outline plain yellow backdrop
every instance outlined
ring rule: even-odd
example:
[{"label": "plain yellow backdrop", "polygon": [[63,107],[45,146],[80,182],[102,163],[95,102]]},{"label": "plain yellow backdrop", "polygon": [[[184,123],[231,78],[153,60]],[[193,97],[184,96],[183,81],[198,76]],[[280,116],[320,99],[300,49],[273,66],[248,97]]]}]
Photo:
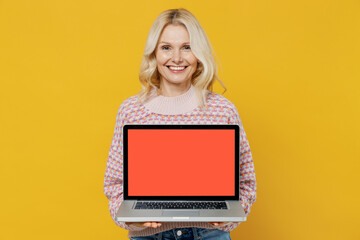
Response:
[{"label": "plain yellow backdrop", "polygon": [[[1,186],[0,209],[0,239],[126,239],[127,232],[115,225],[110,217],[107,200],[102,189],[107,156],[114,128],[117,110],[122,101],[139,91],[138,73],[146,38],[151,25],[159,13],[169,8],[183,7],[194,13],[207,33],[220,63],[220,76],[228,89],[224,96],[236,105],[247,133],[254,160],[258,185],[258,198],[247,221],[231,232],[232,239],[262,239],[291,240],[304,239],[350,240],[360,239],[359,218],[360,103],[360,2],[356,0],[313,0],[291,1],[279,0],[165,1],[61,0],[44,0],[20,1],[0,0],[0,182]],[[218,83],[214,91],[221,93],[222,89]]]}]

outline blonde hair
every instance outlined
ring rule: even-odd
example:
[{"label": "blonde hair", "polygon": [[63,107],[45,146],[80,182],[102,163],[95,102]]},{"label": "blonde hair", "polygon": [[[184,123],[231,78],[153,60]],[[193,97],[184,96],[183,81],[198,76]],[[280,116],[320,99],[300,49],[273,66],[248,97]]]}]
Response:
[{"label": "blonde hair", "polygon": [[218,80],[226,92],[226,88],[222,81],[218,77],[218,68],[212,54],[216,55],[212,48],[205,32],[193,14],[187,10],[182,8],[177,9],[170,9],[163,12],[157,17],[150,29],[146,42],[143,57],[140,68],[139,79],[142,87],[138,95],[138,101],[143,103],[150,97],[149,94],[152,87],[160,88],[160,75],[157,69],[157,64],[155,54],[156,47],[161,34],[164,28],[168,25],[184,25],[189,34],[191,51],[198,60],[199,61],[198,66],[192,77],[191,83],[195,88],[201,106],[206,106],[207,90],[212,91],[214,82]]}]

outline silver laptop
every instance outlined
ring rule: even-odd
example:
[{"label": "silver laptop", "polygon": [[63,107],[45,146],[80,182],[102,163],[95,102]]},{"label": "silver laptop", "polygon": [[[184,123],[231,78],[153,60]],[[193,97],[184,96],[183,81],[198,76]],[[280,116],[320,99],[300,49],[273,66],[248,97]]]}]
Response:
[{"label": "silver laptop", "polygon": [[124,199],[116,215],[116,221],[137,222],[155,221],[164,222],[241,222],[246,221],[246,216],[239,200],[239,125],[123,125],[123,169]]}]

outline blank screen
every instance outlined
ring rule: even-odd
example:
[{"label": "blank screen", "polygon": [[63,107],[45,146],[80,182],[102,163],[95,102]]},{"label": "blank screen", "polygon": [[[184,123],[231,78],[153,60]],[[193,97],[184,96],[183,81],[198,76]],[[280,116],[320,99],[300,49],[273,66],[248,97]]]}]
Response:
[{"label": "blank screen", "polygon": [[230,129],[128,129],[128,196],[235,196],[235,130]]}]

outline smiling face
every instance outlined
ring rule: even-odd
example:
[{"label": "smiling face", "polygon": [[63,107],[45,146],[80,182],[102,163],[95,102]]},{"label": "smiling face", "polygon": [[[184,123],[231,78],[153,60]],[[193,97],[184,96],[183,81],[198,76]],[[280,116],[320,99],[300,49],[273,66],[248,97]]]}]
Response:
[{"label": "smiling face", "polygon": [[190,86],[193,73],[197,70],[197,58],[193,54],[190,47],[190,40],[188,32],[186,28],[182,25],[169,25],[164,28],[162,33],[159,39],[155,52],[156,59],[158,72],[160,73],[160,85],[170,87],[183,86]]}]

